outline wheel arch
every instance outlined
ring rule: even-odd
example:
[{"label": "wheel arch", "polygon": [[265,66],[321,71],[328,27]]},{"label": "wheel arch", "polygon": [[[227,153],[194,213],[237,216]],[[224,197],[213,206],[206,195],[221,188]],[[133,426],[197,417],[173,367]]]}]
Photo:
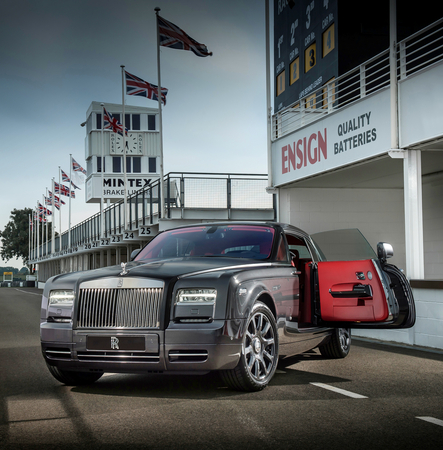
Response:
[{"label": "wheel arch", "polygon": [[260,294],[259,295],[254,302],[259,301],[263,303],[269,308],[273,315],[276,321],[277,319],[277,314],[276,307],[274,301],[274,300],[268,292],[265,291]]}]

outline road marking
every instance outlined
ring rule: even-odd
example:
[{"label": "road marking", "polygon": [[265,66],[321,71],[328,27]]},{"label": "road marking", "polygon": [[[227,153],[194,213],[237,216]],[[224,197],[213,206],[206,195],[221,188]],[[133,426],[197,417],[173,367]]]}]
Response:
[{"label": "road marking", "polygon": [[339,393],[343,395],[358,399],[364,398],[368,398],[368,397],[358,394],[342,389],[322,383],[311,382],[310,384],[315,385],[315,386]]},{"label": "road marking", "polygon": [[17,291],[33,295],[43,296],[41,295],[43,294],[39,293],[31,292],[19,289],[14,289]]},{"label": "road marking", "polygon": [[429,417],[425,416],[419,417],[417,416],[416,418],[421,420],[435,424],[443,427],[443,420],[437,419],[433,417]]}]

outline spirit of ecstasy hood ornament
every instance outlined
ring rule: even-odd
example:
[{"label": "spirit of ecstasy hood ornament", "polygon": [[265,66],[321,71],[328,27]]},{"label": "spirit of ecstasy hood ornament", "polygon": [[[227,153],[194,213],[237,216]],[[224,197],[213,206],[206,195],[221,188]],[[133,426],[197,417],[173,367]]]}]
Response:
[{"label": "spirit of ecstasy hood ornament", "polygon": [[122,262],[121,264],[122,272],[121,271],[120,275],[125,275],[129,272],[126,271],[126,267],[127,263]]}]

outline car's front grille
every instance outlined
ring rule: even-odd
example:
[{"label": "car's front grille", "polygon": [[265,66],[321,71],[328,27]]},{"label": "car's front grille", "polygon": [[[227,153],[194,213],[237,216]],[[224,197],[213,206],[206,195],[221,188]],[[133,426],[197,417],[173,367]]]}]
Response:
[{"label": "car's front grille", "polygon": [[163,288],[159,287],[141,287],[137,288],[80,288],[77,322],[77,328],[159,328],[160,317],[160,306],[163,293]]}]

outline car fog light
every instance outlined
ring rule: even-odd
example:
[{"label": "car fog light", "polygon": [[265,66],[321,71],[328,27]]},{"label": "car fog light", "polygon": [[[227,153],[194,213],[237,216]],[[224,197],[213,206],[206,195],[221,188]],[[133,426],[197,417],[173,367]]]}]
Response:
[{"label": "car fog light", "polygon": [[176,303],[182,303],[215,303],[217,291],[214,289],[199,289],[193,288],[195,289],[178,289],[176,296]]}]

